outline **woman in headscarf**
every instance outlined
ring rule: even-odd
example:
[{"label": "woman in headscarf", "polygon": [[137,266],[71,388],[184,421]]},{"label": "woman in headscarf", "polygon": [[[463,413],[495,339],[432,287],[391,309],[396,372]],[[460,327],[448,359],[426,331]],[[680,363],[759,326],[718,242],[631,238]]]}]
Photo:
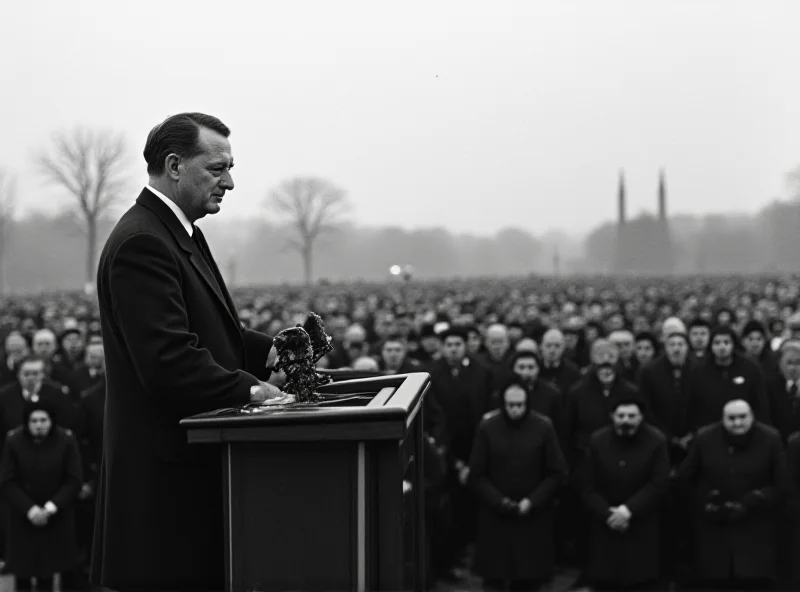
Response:
[{"label": "woman in headscarf", "polygon": [[78,444],[71,431],[58,427],[52,406],[45,399],[25,402],[23,424],[8,433],[0,467],[0,492],[8,501],[7,570],[16,576],[16,590],[31,590],[31,578],[37,579],[37,590],[51,590],[53,575],[69,571],[78,564],[78,551],[73,508],[82,484],[81,464]]}]

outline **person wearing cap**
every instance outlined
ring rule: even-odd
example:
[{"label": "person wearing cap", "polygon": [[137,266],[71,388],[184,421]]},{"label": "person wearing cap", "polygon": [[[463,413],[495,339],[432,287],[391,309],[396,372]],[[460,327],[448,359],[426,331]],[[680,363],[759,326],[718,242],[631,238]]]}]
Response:
[{"label": "person wearing cap", "polygon": [[51,590],[53,575],[70,571],[79,563],[74,516],[74,505],[82,484],[81,463],[77,440],[71,431],[59,426],[54,408],[43,398],[24,402],[23,424],[8,433],[0,464],[0,491],[8,503],[7,570],[16,576],[16,590],[31,590],[31,578],[37,578],[37,590]]},{"label": "person wearing cap", "polygon": [[747,401],[756,418],[767,423],[770,422],[769,406],[766,391],[766,384],[762,373],[756,362],[736,351],[737,337],[733,328],[729,325],[720,325],[712,331],[708,357],[690,372],[688,395],[688,414],[689,428],[694,431],[703,426],[717,422],[723,407],[729,400],[740,399]]},{"label": "person wearing cap", "polygon": [[485,414],[478,426],[469,464],[469,483],[479,502],[477,535],[474,571],[484,579],[484,590],[535,590],[553,576],[555,555],[554,536],[555,498],[566,482],[568,469],[554,427],[548,418],[532,410],[529,405],[528,384],[518,379],[510,382],[501,394],[500,408]]},{"label": "person wearing cap", "polygon": [[581,579],[595,589],[620,590],[644,590],[653,586],[660,580],[659,557],[659,511],[668,490],[669,478],[669,464],[666,441],[662,433],[644,421],[644,404],[637,396],[621,396],[610,405],[611,424],[600,429],[592,435],[588,446],[586,467],[581,484],[582,497],[589,516],[590,541],[587,565]]},{"label": "person wearing cap", "polygon": [[692,502],[694,567],[698,585],[703,589],[766,590],[772,589],[777,578],[778,541],[778,524],[789,487],[786,456],[778,430],[756,419],[748,402],[743,399],[733,399],[726,402],[720,411],[721,419],[700,429],[680,470],[679,479],[687,488]]}]

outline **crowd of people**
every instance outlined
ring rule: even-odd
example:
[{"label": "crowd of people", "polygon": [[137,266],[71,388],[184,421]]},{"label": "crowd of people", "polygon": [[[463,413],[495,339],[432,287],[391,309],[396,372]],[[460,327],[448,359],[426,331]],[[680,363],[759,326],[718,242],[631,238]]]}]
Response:
[{"label": "crowd of people", "polygon": [[[305,320],[308,310],[321,314],[335,349],[319,362],[321,367],[386,373],[429,372],[432,381],[424,409],[427,448],[426,525],[431,587],[437,580],[462,581],[469,570],[481,577],[487,589],[538,589],[565,565],[580,569],[579,585],[602,589],[734,588],[800,590],[800,506],[797,498],[800,480],[800,279],[724,277],[596,279],[497,278],[426,282],[320,284],[313,287],[238,288],[232,293],[243,324],[271,335]],[[0,364],[0,426],[6,431],[0,462],[4,570],[16,576],[19,590],[32,585],[46,590],[57,573],[64,588],[83,588],[91,550],[96,481],[103,445],[104,361],[96,301],[79,293],[3,299],[0,320],[4,364]]]}]

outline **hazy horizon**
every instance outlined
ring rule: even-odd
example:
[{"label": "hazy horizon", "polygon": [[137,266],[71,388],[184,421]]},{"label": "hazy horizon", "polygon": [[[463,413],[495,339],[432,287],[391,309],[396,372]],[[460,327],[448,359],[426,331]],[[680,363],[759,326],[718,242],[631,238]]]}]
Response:
[{"label": "hazy horizon", "polygon": [[52,210],[67,202],[57,189],[43,185],[30,160],[37,149],[46,147],[53,132],[80,125],[117,130],[127,136],[133,181],[122,203],[130,204],[146,180],[141,152],[148,130],[167,115],[192,109],[215,114],[231,127],[236,186],[218,217],[266,216],[261,204],[269,188],[294,175],[320,175],[346,190],[354,206],[353,223],[364,226],[433,227],[485,236],[510,225],[541,235],[556,229],[575,237],[616,216],[617,176],[625,169],[629,216],[655,211],[659,169],[666,170],[670,214],[750,213],[787,194],[786,173],[800,163],[800,80],[792,73],[800,42],[793,29],[800,16],[800,4],[789,2],[406,2],[394,5],[363,2],[192,2],[117,4],[97,2],[50,2],[10,4],[4,16],[9,25],[0,45],[4,57],[2,106],[6,115],[0,165],[17,175],[20,211]]}]

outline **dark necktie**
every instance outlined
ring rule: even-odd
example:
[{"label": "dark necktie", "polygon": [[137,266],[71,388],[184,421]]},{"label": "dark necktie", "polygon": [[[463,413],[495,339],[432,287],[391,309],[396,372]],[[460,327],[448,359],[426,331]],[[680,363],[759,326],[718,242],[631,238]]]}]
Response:
[{"label": "dark necktie", "polygon": [[214,267],[212,264],[212,259],[206,247],[204,238],[202,237],[198,228],[194,225],[192,236],[194,243],[212,274],[215,275],[214,271]]}]

